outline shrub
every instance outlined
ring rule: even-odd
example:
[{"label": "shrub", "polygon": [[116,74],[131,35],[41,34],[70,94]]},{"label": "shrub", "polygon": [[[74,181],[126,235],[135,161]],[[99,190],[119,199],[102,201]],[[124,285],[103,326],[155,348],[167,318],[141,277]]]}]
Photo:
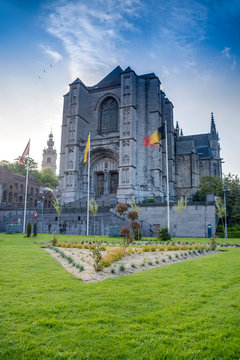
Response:
[{"label": "shrub", "polygon": [[118,212],[121,216],[124,212],[128,211],[128,205],[124,203],[121,203],[117,204],[115,210],[117,214]]},{"label": "shrub", "polygon": [[123,265],[122,263],[119,267],[120,272],[121,271],[124,271],[125,269],[124,263]]},{"label": "shrub", "polygon": [[159,264],[159,261],[157,260],[154,262],[157,264]]},{"label": "shrub", "polygon": [[27,227],[27,237],[30,237],[31,235],[31,224],[32,223],[28,222]]},{"label": "shrub", "polygon": [[132,221],[133,221],[137,219],[138,219],[138,212],[136,211],[131,211],[127,213],[127,218]]},{"label": "shrub", "polygon": [[152,265],[152,261],[148,261],[148,265]]},{"label": "shrub", "polygon": [[215,238],[215,233],[211,238],[210,242],[210,246],[211,250],[215,250],[217,246],[217,244]]},{"label": "shrub", "polygon": [[162,259],[162,262],[166,262],[166,260],[164,259]]},{"label": "shrub", "polygon": [[145,203],[154,203],[155,201],[155,199],[153,198],[148,198],[143,201]]},{"label": "shrub", "polygon": [[52,240],[51,241],[52,246],[56,246],[57,244],[56,230],[55,232],[54,230],[54,236]]},{"label": "shrub", "polygon": [[134,240],[141,240],[142,236],[142,233],[138,230],[134,230],[133,232],[133,236]]},{"label": "shrub", "polygon": [[103,259],[101,254],[100,249],[98,245],[94,245],[96,246],[93,246],[91,250],[92,250],[92,256],[94,260],[94,264],[93,264],[95,271],[99,271],[103,270],[104,266]]},{"label": "shrub", "polygon": [[168,257],[171,261],[172,257],[171,254],[170,256],[169,254]]},{"label": "shrub", "polygon": [[171,236],[169,232],[168,233],[168,229],[167,227],[163,227],[161,228],[157,231],[156,238],[157,240],[166,241],[170,240],[171,238]]},{"label": "shrub", "polygon": [[37,237],[37,222],[34,222],[33,229],[33,237]]},{"label": "shrub", "polygon": [[126,227],[122,227],[120,230],[120,235],[123,236],[125,245],[129,245],[132,241],[133,243],[133,239],[130,236],[130,229]]},{"label": "shrub", "polygon": [[135,264],[131,264],[132,269],[133,268],[136,268]]},{"label": "shrub", "polygon": [[113,269],[111,269],[111,273],[114,274],[115,274],[115,270]]}]

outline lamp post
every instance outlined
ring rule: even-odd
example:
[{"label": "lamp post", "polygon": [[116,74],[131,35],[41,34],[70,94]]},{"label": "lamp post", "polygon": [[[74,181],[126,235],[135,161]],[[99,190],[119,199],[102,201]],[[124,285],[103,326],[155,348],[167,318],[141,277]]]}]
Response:
[{"label": "lamp post", "polygon": [[43,216],[44,202],[44,194],[42,197],[42,235],[43,233]]},{"label": "lamp post", "polygon": [[227,186],[225,185],[223,186],[224,198],[224,202],[225,218],[225,238],[226,240],[228,236],[227,231],[227,221],[226,206],[226,196]]}]

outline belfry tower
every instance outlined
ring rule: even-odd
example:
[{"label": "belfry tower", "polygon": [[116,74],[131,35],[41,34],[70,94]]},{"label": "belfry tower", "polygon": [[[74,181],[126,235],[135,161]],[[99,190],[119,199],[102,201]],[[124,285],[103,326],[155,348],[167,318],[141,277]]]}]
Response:
[{"label": "belfry tower", "polygon": [[56,174],[56,165],[57,153],[55,149],[52,147],[54,147],[54,143],[52,131],[51,132],[49,135],[49,139],[47,142],[47,149],[46,147],[43,151],[42,168],[42,169],[46,167],[51,167],[54,173]]}]

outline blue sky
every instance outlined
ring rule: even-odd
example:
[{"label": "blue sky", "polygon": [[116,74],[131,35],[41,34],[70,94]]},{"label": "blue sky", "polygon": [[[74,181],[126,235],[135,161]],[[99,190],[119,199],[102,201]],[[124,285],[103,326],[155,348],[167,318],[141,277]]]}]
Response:
[{"label": "blue sky", "polygon": [[122,68],[129,66],[138,74],[154,72],[160,77],[162,88],[174,105],[174,120],[178,121],[185,135],[209,132],[210,126],[210,116],[213,111],[221,142],[221,154],[224,159],[223,171],[240,175],[239,151],[238,147],[240,128],[240,2],[236,0],[147,0],[124,0],[120,2],[113,0],[37,1],[25,0],[0,0],[0,44],[1,48],[0,67],[1,84],[0,93],[0,158],[11,161],[22,153],[29,137],[31,140],[31,155],[40,165],[42,152],[51,129],[55,138],[57,151],[59,152],[62,114],[62,97],[68,90],[68,84],[78,77],[88,85],[94,85],[119,64]]}]

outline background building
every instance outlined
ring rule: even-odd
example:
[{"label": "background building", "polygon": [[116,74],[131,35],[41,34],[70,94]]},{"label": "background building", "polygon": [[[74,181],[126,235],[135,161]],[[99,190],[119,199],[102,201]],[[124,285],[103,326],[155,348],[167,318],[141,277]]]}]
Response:
[{"label": "background building", "polygon": [[57,166],[56,163],[57,157],[57,153],[55,149],[54,148],[54,143],[52,131],[49,135],[49,138],[47,142],[47,149],[46,147],[43,151],[42,160],[42,169],[46,167],[50,167],[53,171],[55,175]]}]

